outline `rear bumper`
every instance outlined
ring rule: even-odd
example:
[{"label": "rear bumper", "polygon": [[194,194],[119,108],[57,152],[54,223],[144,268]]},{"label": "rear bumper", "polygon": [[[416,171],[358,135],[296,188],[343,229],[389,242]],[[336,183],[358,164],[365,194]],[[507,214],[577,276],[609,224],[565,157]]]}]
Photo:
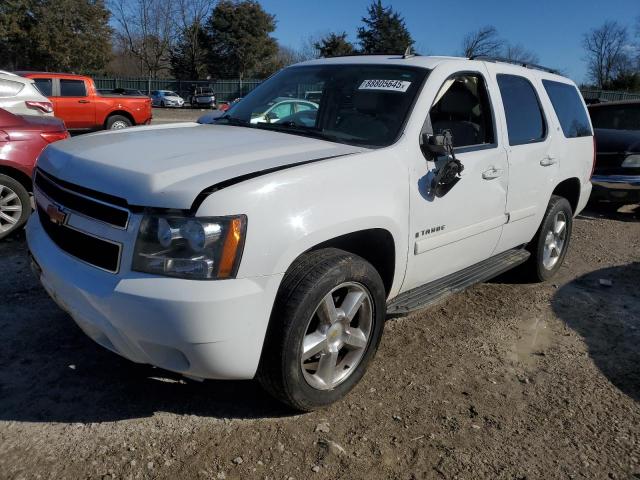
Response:
[{"label": "rear bumper", "polygon": [[640,175],[594,175],[591,180],[593,187],[592,199],[597,200],[625,203],[633,203],[640,202]]},{"label": "rear bumper", "polygon": [[257,369],[273,303],[282,275],[217,281],[195,281],[155,276],[132,272],[116,275],[105,272],[76,260],[58,248],[45,233],[37,215],[32,215],[27,226],[27,240],[35,263],[34,268],[43,286],[55,302],[66,311],[87,335],[102,346],[137,363],[147,363],[195,378],[252,379]]}]

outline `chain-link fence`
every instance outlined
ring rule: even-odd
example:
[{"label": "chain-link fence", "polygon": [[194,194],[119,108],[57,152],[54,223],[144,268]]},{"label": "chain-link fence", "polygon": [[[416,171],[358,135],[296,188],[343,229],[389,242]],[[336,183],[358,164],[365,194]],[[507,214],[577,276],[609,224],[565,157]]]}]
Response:
[{"label": "chain-link fence", "polygon": [[582,89],[581,91],[584,98],[588,100],[613,101],[626,100],[640,100],[640,93],[633,93],[616,91],[594,90],[586,89]]},{"label": "chain-link fence", "polygon": [[166,79],[132,78],[118,78],[94,77],[94,81],[98,89],[110,90],[120,88],[138,90],[144,94],[150,94],[151,91],[158,90],[170,90],[175,92],[187,100],[195,88],[202,88],[211,89],[216,95],[217,100],[221,102],[234,100],[236,98],[243,97],[256,87],[262,81],[254,79],[242,80],[236,79],[214,80],[188,80]]}]

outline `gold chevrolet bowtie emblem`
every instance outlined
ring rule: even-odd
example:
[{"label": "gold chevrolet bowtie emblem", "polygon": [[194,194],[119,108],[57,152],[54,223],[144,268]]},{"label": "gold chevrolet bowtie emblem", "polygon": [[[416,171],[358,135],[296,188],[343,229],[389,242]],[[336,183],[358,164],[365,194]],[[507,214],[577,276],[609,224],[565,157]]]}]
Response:
[{"label": "gold chevrolet bowtie emblem", "polygon": [[50,219],[52,223],[56,224],[61,225],[63,224],[66,218],[66,213],[59,207],[55,205],[51,204],[47,206],[46,212]]}]

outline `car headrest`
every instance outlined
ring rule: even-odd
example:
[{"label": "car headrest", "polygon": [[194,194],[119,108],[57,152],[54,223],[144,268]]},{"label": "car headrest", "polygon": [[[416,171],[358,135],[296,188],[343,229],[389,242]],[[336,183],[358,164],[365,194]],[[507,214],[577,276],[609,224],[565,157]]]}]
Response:
[{"label": "car headrest", "polygon": [[353,101],[355,109],[361,112],[366,113],[374,113],[382,111],[381,104],[382,106],[383,98],[384,94],[380,92],[369,92],[359,91],[354,94]]},{"label": "car headrest", "polygon": [[463,84],[456,82],[452,86],[443,97],[440,102],[440,111],[443,113],[447,113],[457,115],[467,115],[476,107],[478,100]]}]

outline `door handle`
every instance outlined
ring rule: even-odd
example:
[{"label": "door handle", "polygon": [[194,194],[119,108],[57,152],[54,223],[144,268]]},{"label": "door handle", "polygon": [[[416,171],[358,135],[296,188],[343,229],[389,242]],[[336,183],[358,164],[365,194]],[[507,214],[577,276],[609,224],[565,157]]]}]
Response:
[{"label": "door handle", "polygon": [[541,160],[540,161],[540,165],[545,167],[554,165],[557,163],[557,159],[554,157],[550,156],[546,156]]},{"label": "door handle", "polygon": [[494,179],[499,177],[503,175],[503,171],[504,170],[493,167],[482,173],[482,178],[486,180],[489,180]]},{"label": "door handle", "polygon": [[78,100],[78,103],[86,104],[91,102],[88,100]]}]

